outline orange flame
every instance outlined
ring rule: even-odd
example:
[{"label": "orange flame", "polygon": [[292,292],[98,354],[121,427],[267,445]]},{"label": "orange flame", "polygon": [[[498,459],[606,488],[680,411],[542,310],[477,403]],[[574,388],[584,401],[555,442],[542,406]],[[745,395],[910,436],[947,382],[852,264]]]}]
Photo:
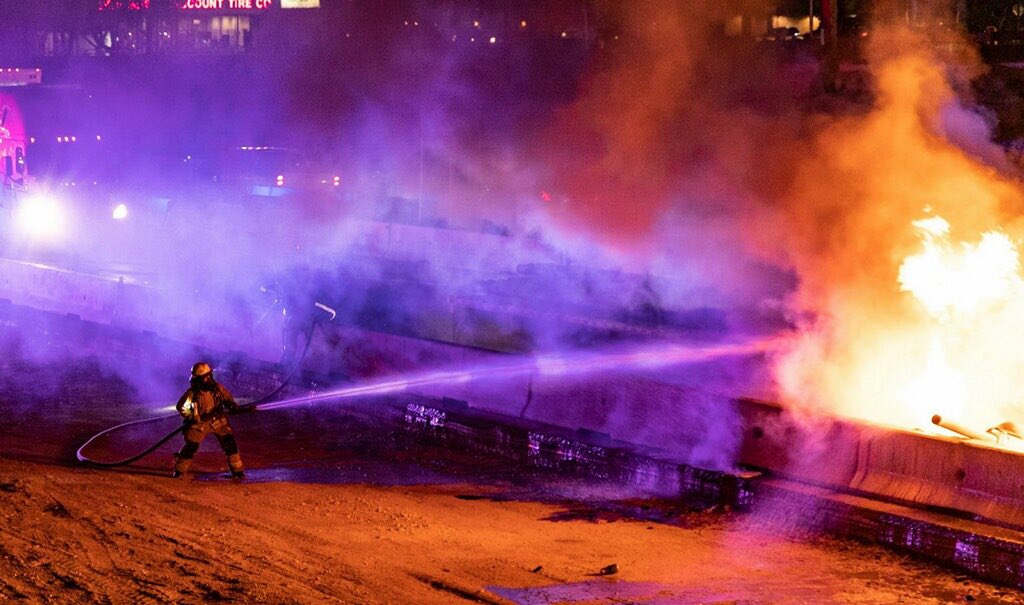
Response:
[{"label": "orange flame", "polygon": [[[989,369],[999,365],[985,361],[985,356],[1000,350],[1014,335],[994,333],[980,328],[986,324],[1010,326],[1017,322],[1011,317],[1002,317],[1024,293],[1018,248],[1006,234],[997,231],[985,232],[977,243],[962,242],[957,245],[949,240],[950,225],[945,219],[935,216],[912,223],[922,232],[923,250],[903,259],[899,272],[900,290],[911,293],[928,315],[921,320],[923,330],[929,337],[929,347],[921,372],[903,388],[902,397],[920,417],[926,406],[943,415],[985,421],[991,426],[999,419],[985,410],[972,409],[972,396],[978,399],[979,406],[1013,407],[1015,394],[1002,388],[994,392],[986,382],[991,379]],[[1008,387],[1017,381],[1012,374],[1001,377]],[[1014,355],[1023,363],[1022,350]],[[989,398],[980,401],[980,395],[987,392]]]},{"label": "orange flame", "polygon": [[1024,193],[1022,184],[998,170],[1001,149],[983,140],[967,153],[955,120],[970,120],[948,79],[958,66],[938,60],[920,40],[889,32],[889,46],[874,49],[872,68],[877,81],[877,102],[870,112],[843,119],[822,130],[811,155],[800,162],[785,206],[786,252],[801,276],[801,286],[791,302],[804,324],[776,361],[775,372],[781,396],[797,410],[821,410],[902,427],[931,430],[930,417],[937,413],[981,431],[1003,422],[1024,420],[1024,277],[1016,242],[1020,224],[1013,219]]},{"label": "orange flame", "polygon": [[964,242],[957,246],[949,241],[949,222],[937,216],[912,222],[923,233],[924,250],[903,260],[899,270],[901,289],[912,293],[932,316],[953,320],[956,315],[977,315],[1007,302],[1021,290],[1020,261],[1016,247],[1007,235],[997,231],[984,233],[977,245]]}]

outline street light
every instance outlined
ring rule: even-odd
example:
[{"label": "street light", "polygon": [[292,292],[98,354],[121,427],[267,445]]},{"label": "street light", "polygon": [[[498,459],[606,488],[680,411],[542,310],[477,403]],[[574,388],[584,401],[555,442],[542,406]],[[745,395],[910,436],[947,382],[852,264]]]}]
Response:
[{"label": "street light", "polygon": [[24,199],[17,209],[16,221],[21,231],[33,238],[46,240],[56,238],[64,231],[64,213],[61,207],[52,197],[42,194],[35,194]]}]

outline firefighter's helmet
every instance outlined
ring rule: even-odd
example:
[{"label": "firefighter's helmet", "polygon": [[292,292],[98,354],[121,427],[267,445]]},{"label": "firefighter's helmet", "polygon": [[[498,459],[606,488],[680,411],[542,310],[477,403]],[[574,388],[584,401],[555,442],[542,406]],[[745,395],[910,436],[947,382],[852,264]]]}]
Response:
[{"label": "firefighter's helmet", "polygon": [[195,378],[202,377],[206,375],[211,374],[213,370],[209,363],[205,362],[198,362],[192,366],[191,377]]}]

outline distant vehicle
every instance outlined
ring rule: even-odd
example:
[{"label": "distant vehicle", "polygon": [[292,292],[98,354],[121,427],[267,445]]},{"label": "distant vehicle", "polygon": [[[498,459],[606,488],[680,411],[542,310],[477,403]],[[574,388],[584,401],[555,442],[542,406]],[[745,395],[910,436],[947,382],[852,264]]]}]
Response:
[{"label": "distant vehicle", "polygon": [[870,16],[861,14],[853,14],[840,17],[838,21],[838,36],[846,38],[867,38],[870,34]]},{"label": "distant vehicle", "polygon": [[774,42],[782,42],[798,40],[801,32],[795,27],[778,27],[769,29],[765,36],[761,39],[765,41]]},{"label": "distant vehicle", "polygon": [[821,28],[819,28],[807,31],[799,35],[798,38],[805,41],[820,42],[823,37],[823,32]]},{"label": "distant vehicle", "polygon": [[244,196],[261,197],[281,197],[300,193],[303,197],[333,195],[340,189],[343,181],[339,170],[334,170],[306,154],[291,148],[268,146],[241,146],[220,150],[207,156],[197,155],[185,155],[184,164],[191,167],[193,176],[208,182],[215,182]]}]

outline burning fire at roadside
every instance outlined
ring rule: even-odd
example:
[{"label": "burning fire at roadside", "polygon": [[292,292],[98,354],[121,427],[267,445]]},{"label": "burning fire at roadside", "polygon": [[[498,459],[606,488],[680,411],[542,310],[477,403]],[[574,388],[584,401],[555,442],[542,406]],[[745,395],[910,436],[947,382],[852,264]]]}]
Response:
[{"label": "burning fire at roadside", "polygon": [[[677,275],[691,262],[736,300],[753,291],[759,302],[783,300],[796,328],[773,360],[777,396],[798,414],[834,414],[905,428],[941,432],[930,420],[937,415],[980,434],[1005,422],[1024,423],[1024,346],[1016,344],[1024,330],[1024,286],[1019,249],[1023,187],[1003,149],[991,141],[992,123],[971,99],[972,81],[984,71],[966,45],[940,44],[882,18],[865,49],[872,92],[846,106],[842,95],[778,92],[780,68],[754,68],[761,57],[671,32],[694,16],[677,5],[662,5],[655,18],[625,10],[621,21],[632,33],[636,52],[624,60],[611,57],[588,78],[581,97],[560,116],[559,127],[574,135],[551,138],[587,142],[582,151],[548,162],[579,178],[563,178],[573,225],[584,224],[607,242],[637,241],[632,254],[642,257],[653,249]],[[743,257],[746,251],[726,253],[739,240],[759,250],[775,266],[790,270],[799,282],[789,294],[770,294],[765,273],[734,269],[722,260]],[[635,55],[658,67],[643,85],[655,92],[636,104]],[[716,224],[724,224],[722,241],[700,249],[697,243],[715,242]],[[795,59],[787,64],[794,74],[803,63]],[[712,24],[713,10],[697,15]],[[814,103],[825,97],[824,110]]]},{"label": "burning fire at roadside", "polygon": [[799,167],[785,212],[787,254],[802,278],[791,304],[800,315],[800,329],[776,361],[775,372],[782,397],[796,409],[806,412],[828,412],[906,428],[931,430],[934,414],[982,434],[991,427],[1024,419],[1024,280],[1021,270],[1018,215],[1024,187],[1008,170],[1000,149],[989,141],[983,120],[964,106],[956,92],[971,70],[936,59],[925,42],[905,33],[891,33],[873,48],[872,70],[877,80],[877,100],[872,110],[829,126],[818,136],[811,160]]},{"label": "burning fire at roadside", "polygon": [[921,413],[929,408],[940,414],[994,425],[999,420],[983,408],[972,413],[971,394],[984,394],[1003,411],[1012,413],[1017,393],[998,387],[990,393],[988,382],[1006,380],[1007,385],[1013,385],[1013,375],[991,377],[988,372],[998,364],[988,358],[990,352],[997,350],[1007,335],[985,330],[992,321],[998,326],[1013,326],[1013,316],[1002,317],[1024,293],[1018,248],[1007,235],[998,231],[985,232],[976,243],[950,241],[950,225],[943,218],[936,216],[912,222],[922,236],[922,250],[904,259],[899,270],[900,289],[913,295],[925,311],[917,338],[927,347],[922,366],[918,365],[918,375],[907,384],[901,394],[918,422]]}]

